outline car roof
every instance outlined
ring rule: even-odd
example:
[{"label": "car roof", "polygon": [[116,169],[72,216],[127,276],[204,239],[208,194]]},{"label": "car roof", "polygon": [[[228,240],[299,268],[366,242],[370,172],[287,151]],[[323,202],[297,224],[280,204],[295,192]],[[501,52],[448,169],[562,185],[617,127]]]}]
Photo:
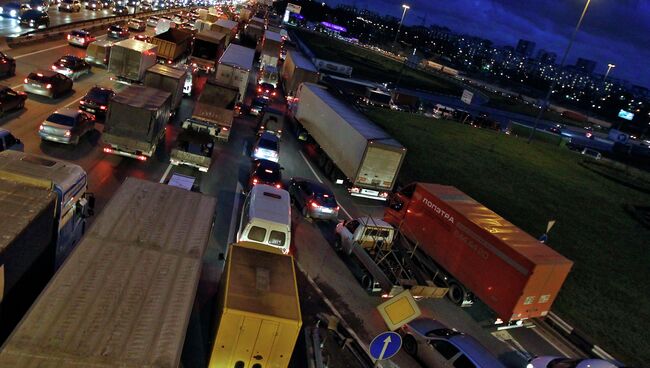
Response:
[{"label": "car roof", "polygon": [[0,136],[5,136],[11,133],[10,132],[10,131],[6,129],[2,128],[0,128]]},{"label": "car roof", "polygon": [[280,169],[281,167],[279,163],[273,161],[262,159],[258,159],[254,161],[256,161],[256,165],[260,168],[275,169]]},{"label": "car roof", "polygon": [[317,192],[327,194],[333,196],[334,196],[333,192],[326,185],[321,183],[314,180],[301,177],[295,177],[291,179],[295,182],[298,182],[305,183],[309,188],[312,192]]},{"label": "car roof", "polygon": [[78,115],[82,113],[77,109],[71,108],[60,108],[62,109],[58,109],[51,114],[57,114],[66,116],[74,118],[78,116]]},{"label": "car roof", "polygon": [[47,16],[47,13],[33,9],[29,9],[31,10],[27,10],[24,14],[23,12],[23,16]]},{"label": "car roof", "polygon": [[82,60],[81,58],[74,55],[65,55],[58,59],[61,60],[63,59],[73,61],[78,61]]},{"label": "car roof", "polygon": [[45,70],[39,69],[41,70],[37,70],[29,74],[40,74],[44,77],[46,77],[50,78],[58,74],[59,73],[49,70]]},{"label": "car roof", "polygon": [[437,320],[431,318],[421,317],[422,318],[417,318],[412,321],[408,323],[408,326],[413,329],[420,334],[424,336],[428,332],[432,330],[444,328],[449,328]]},{"label": "car roof", "polygon": [[74,29],[76,30],[72,30],[71,33],[90,34],[90,32],[84,29]]}]

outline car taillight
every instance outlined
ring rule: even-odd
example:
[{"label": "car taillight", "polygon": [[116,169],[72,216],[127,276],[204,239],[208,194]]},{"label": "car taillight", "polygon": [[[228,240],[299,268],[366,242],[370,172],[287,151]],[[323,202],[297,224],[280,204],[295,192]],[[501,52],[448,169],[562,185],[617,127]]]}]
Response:
[{"label": "car taillight", "polygon": [[146,161],[147,159],[147,157],[143,155],[139,155],[138,154],[137,159],[141,161]]},{"label": "car taillight", "polygon": [[258,183],[258,179],[256,178],[253,179],[253,184],[257,184]]},{"label": "car taillight", "polygon": [[282,185],[281,187],[281,184],[277,184],[274,186],[278,189],[281,189]]},{"label": "car taillight", "polygon": [[57,70],[57,67],[54,65],[52,65],[51,68],[53,70]]},{"label": "car taillight", "polygon": [[273,91],[272,96],[276,96],[276,92],[274,92]]},{"label": "car taillight", "polygon": [[114,151],[109,147],[104,147],[103,151],[106,153],[111,153]]},{"label": "car taillight", "polygon": [[310,203],[311,207],[316,208],[320,207],[319,206],[315,201],[311,201]]},{"label": "car taillight", "polygon": [[71,35],[67,35],[67,39],[70,40],[71,39]]},{"label": "car taillight", "polygon": [[258,86],[258,92],[262,92],[262,88],[259,88]]},{"label": "car taillight", "polygon": [[67,130],[66,132],[65,130],[64,136],[66,137],[70,137],[71,135],[71,131]]},{"label": "car taillight", "polygon": [[24,80],[24,83],[28,83],[28,79],[26,77]]},{"label": "car taillight", "polygon": [[101,107],[100,105],[100,110],[106,110],[107,108],[107,106],[102,105]]},{"label": "car taillight", "polygon": [[47,89],[51,89],[52,85],[48,83],[46,86]]},{"label": "car taillight", "polygon": [[86,102],[83,100],[81,100],[80,103],[80,105],[85,105]]},{"label": "car taillight", "polygon": [[44,129],[44,125],[41,124],[39,127],[39,131],[45,130]]}]

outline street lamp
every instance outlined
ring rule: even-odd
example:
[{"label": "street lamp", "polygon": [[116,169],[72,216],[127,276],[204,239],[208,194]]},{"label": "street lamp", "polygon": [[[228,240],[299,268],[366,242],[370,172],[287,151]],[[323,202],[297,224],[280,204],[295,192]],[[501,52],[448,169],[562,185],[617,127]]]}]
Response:
[{"label": "street lamp", "polygon": [[603,79],[603,83],[606,80],[611,70],[611,69],[616,67],[616,65],[614,64],[609,63],[607,66],[608,66],[606,73]]},{"label": "street lamp", "polygon": [[407,11],[411,7],[408,5],[404,4],[402,5],[403,11],[403,13],[398,27],[394,41],[394,44],[398,43],[397,42],[401,27]]},{"label": "street lamp", "polygon": [[[561,72],[574,41],[577,33],[581,25],[585,15],[592,0],[587,0],[583,9],[580,17],[573,32],[568,44],[565,50],[559,66],[557,70]],[[528,139],[528,143],[530,143],[537,129],[540,120],[549,102],[550,97],[558,79],[556,74],[555,78],[552,81],[544,100],[542,101],[542,105],[534,121],[533,128]]]}]

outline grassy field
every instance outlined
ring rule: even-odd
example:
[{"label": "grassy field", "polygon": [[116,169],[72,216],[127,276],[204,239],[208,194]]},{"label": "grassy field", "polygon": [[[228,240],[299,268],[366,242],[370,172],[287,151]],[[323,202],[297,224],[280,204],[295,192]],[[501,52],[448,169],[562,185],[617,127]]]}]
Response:
[{"label": "grassy field", "polygon": [[456,123],[385,110],[369,110],[368,115],[409,149],[401,174],[401,182],[420,181],[454,185],[534,236],[542,235],[549,220],[558,220],[549,235],[549,245],[576,263],[552,309],[596,341],[599,345],[627,363],[641,366],[650,359],[650,305],[648,256],[650,249],[650,230],[628,214],[623,208],[630,205],[650,206],[650,194],[622,185],[580,165],[582,156],[561,148],[540,142],[526,144],[524,139],[473,128]]},{"label": "grassy field", "polygon": [[[308,46],[317,57],[353,67],[353,76],[359,78],[380,82],[395,82],[402,66],[398,61],[382,56],[375,52],[340,41],[323,35],[302,31],[298,31],[299,36]],[[401,87],[428,90],[433,92],[460,96],[462,92],[461,85],[425,72],[404,68],[403,75],[399,84]]]}]

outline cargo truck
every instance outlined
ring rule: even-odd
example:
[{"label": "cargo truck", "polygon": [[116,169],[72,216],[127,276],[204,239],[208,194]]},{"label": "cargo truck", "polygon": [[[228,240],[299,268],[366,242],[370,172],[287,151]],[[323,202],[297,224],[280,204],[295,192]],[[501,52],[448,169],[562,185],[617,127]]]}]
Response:
[{"label": "cargo truck", "polygon": [[499,317],[496,321],[508,325],[519,325],[527,319],[547,316],[572,266],[572,262],[456,188],[439,184],[416,183],[405,187],[391,197],[383,219],[398,230],[398,234],[410,247],[415,259],[432,274],[442,275],[449,289],[448,296],[451,301],[459,305],[470,305],[477,297]]},{"label": "cargo truck", "polygon": [[127,39],[114,43],[111,48],[108,68],[109,72],[113,73],[118,80],[129,82],[140,83],[144,77],[146,70],[157,63],[157,46],[153,44],[133,39]]},{"label": "cargo truck", "polygon": [[171,97],[170,105],[172,110],[177,110],[179,107],[182,100],[188,72],[183,69],[179,69],[166,65],[157,64],[147,69],[144,79],[144,86],[158,89],[170,93]]},{"label": "cargo truck", "polygon": [[216,199],[171,186],[128,177],[104,208],[87,233],[32,306],[0,351],[0,367],[50,366],[71,367],[180,367],[181,354],[201,272],[203,254],[207,247],[216,207]]},{"label": "cargo truck", "polygon": [[209,30],[205,30],[198,33],[195,37],[193,47],[189,59],[190,62],[194,67],[211,74],[216,69],[217,63],[222,54],[225,49],[225,43],[226,35],[223,33]]},{"label": "cargo truck", "polygon": [[97,40],[89,44],[86,51],[85,61],[91,64],[98,65],[103,67],[107,67],[109,63],[111,47],[114,45],[113,41],[105,40]]},{"label": "cargo truck", "polygon": [[51,277],[56,267],[59,266],[85,233],[87,218],[93,214],[94,198],[87,190],[87,175],[81,167],[73,164],[11,150],[0,152],[0,215],[2,223],[2,237],[0,237],[0,279],[3,286],[0,292],[0,342],[5,340]]},{"label": "cargo truck", "polygon": [[172,63],[180,59],[189,49],[192,39],[192,32],[178,28],[170,28],[168,31],[155,35],[151,40],[151,44],[157,45],[157,57],[158,59],[168,63]]},{"label": "cargo truck", "polygon": [[254,48],[258,51],[257,47],[261,44],[258,43],[264,34],[264,28],[252,24],[248,24],[244,29],[243,34],[240,38],[242,44],[248,47]]},{"label": "cargo truck", "polygon": [[238,102],[243,103],[245,99],[251,74],[253,67],[255,50],[234,44],[231,44],[226,50],[221,57],[218,64],[215,78],[217,82],[237,88],[239,91],[239,98]]},{"label": "cargo truck", "polygon": [[264,34],[262,41],[262,47],[260,57],[260,69],[267,65],[270,65],[277,68],[283,40],[280,33],[274,32],[267,30]]},{"label": "cargo truck", "polygon": [[249,244],[233,245],[229,248],[226,268],[220,283],[218,300],[217,331],[208,368],[237,367],[288,367],[300,330],[302,323],[295,268],[292,256],[268,252]]},{"label": "cargo truck", "polygon": [[214,139],[206,132],[197,131],[190,129],[184,129],[178,136],[176,140],[176,146],[172,150],[170,154],[170,163],[173,165],[183,165],[196,168],[202,172],[206,172],[210,169],[212,153],[214,146]]},{"label": "cargo truck", "polygon": [[300,51],[293,49],[289,49],[284,63],[281,70],[281,77],[286,97],[287,96],[293,97],[301,83],[317,83],[319,79],[319,75],[318,71],[311,61],[304,57]]},{"label": "cargo truck", "polygon": [[226,19],[219,19],[212,25],[212,30],[225,34],[225,47],[229,46],[232,41],[234,41],[237,35],[238,31],[239,24],[234,21]]},{"label": "cargo truck", "polygon": [[353,67],[323,59],[313,58],[312,61],[315,66],[319,72],[343,76],[349,78],[351,78],[353,70]]},{"label": "cargo truck", "polygon": [[325,88],[309,83],[303,83],[298,90],[294,114],[299,139],[315,147],[307,151],[324,172],[334,183],[346,185],[350,195],[385,201],[395,184],[406,150],[400,143],[343,101],[329,93]]},{"label": "cargo truck", "polygon": [[207,80],[203,90],[196,103],[191,117],[182,123],[182,128],[196,131],[207,134],[222,141],[228,141],[234,118],[239,112],[239,90],[231,86],[222,84],[213,80]]},{"label": "cargo truck", "polygon": [[104,152],[138,159],[144,161],[153,156],[159,142],[163,140],[165,132],[165,126],[169,120],[171,114],[170,110],[171,94],[154,88],[132,85],[119,92],[110,100],[108,112],[106,117],[102,139],[105,144]]}]

